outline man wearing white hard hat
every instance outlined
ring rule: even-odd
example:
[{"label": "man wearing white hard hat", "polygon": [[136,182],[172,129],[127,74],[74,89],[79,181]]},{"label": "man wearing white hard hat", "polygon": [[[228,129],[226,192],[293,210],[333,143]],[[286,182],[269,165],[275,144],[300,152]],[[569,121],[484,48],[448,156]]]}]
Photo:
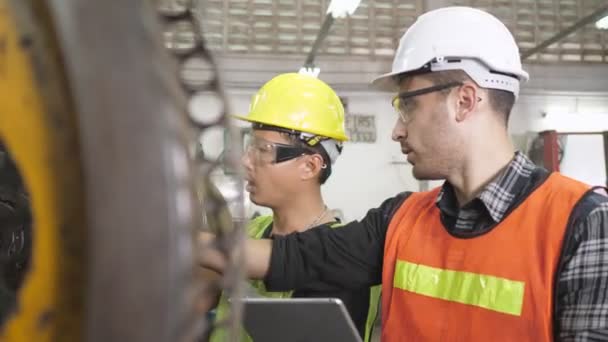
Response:
[{"label": "man wearing white hard hat", "polygon": [[[386,200],[377,208],[370,210],[361,221],[348,224],[340,229],[321,228],[268,241],[247,242],[248,268],[251,277],[263,278],[268,289],[285,291],[320,282],[346,288],[382,283],[382,341],[575,341],[608,340],[608,199],[594,192],[586,185],[536,166],[523,154],[514,150],[507,131],[509,114],[528,75],[522,68],[518,48],[512,35],[500,21],[486,12],[466,7],[450,7],[432,11],[420,16],[401,39],[391,72],[374,80],[376,86],[396,93],[392,103],[398,114],[392,135],[413,167],[413,175],[420,180],[446,179],[441,187],[425,192],[404,192]],[[221,268],[214,255],[207,255],[200,261]]]}]

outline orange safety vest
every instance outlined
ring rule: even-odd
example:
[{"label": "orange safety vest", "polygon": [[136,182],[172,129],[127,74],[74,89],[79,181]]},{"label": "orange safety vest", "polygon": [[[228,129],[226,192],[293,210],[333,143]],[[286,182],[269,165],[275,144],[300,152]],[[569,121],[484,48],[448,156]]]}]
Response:
[{"label": "orange safety vest", "polygon": [[490,231],[474,238],[457,238],[447,232],[440,220],[440,212],[435,203],[439,190],[412,194],[396,212],[389,226],[385,243],[382,291],[382,342],[411,341],[552,341],[553,329],[552,317],[555,276],[564,236],[571,212],[576,204],[590,187],[554,172],[518,206]]}]

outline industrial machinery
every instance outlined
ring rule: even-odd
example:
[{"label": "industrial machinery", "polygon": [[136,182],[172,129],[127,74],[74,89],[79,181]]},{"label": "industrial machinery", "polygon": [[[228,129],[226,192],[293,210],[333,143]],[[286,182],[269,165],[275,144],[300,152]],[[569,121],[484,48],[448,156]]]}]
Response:
[{"label": "industrial machinery", "polygon": [[[228,129],[227,104],[213,59],[203,42],[194,1],[147,1],[143,0],[65,1],[0,0],[0,208],[0,299],[2,324],[1,341],[200,341],[213,326],[206,321],[200,302],[217,288],[238,294],[241,275],[238,244],[243,238],[242,229],[232,223],[225,203],[208,175],[221,164],[192,154],[198,136],[210,129]],[[219,284],[196,275],[196,233],[201,229],[213,229],[220,238],[219,243],[231,265]],[[186,114],[189,95],[199,91],[215,95],[222,105],[203,122],[193,120]],[[236,327],[241,313],[237,306],[230,320],[221,323]],[[224,161],[233,164],[238,158],[238,150]]]}]

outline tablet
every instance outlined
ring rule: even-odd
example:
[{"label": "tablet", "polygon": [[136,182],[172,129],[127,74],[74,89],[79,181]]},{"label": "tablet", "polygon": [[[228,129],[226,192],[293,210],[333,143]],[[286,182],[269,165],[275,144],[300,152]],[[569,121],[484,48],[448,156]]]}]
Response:
[{"label": "tablet", "polygon": [[255,342],[322,342],[326,341],[355,342],[362,341],[342,301],[336,298],[301,298],[283,299],[261,298],[243,298],[244,308],[244,327]]}]

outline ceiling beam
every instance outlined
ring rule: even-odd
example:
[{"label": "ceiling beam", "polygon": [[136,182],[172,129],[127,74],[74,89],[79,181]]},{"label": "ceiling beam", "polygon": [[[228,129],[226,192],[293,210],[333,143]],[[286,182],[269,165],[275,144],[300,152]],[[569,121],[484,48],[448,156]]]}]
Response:
[{"label": "ceiling beam", "polygon": [[589,15],[581,19],[572,25],[555,34],[555,35],[537,45],[537,46],[526,51],[521,54],[522,60],[524,60],[537,53],[543,50],[549,46],[559,41],[582,28],[583,27],[600,19],[606,15],[608,15],[608,3],[593,12]]}]

